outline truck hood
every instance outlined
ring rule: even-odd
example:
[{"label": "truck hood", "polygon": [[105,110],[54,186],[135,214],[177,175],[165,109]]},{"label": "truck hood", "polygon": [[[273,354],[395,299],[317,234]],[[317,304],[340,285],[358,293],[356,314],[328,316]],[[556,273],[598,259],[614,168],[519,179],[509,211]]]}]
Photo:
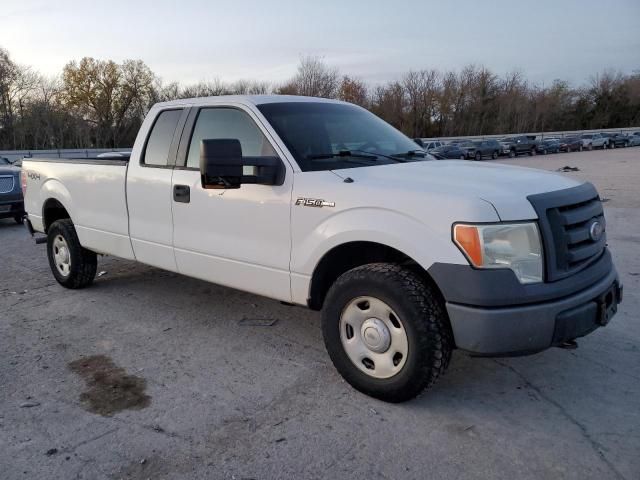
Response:
[{"label": "truck hood", "polygon": [[538,218],[527,198],[530,195],[566,189],[584,183],[555,173],[531,168],[455,160],[452,161],[424,161],[347,169],[334,170],[335,174],[343,178],[350,177],[357,183],[362,183],[366,186],[375,188],[379,195],[384,196],[386,190],[422,191],[431,193],[440,192],[450,195],[472,196],[486,201],[492,204],[502,221],[514,221]]}]

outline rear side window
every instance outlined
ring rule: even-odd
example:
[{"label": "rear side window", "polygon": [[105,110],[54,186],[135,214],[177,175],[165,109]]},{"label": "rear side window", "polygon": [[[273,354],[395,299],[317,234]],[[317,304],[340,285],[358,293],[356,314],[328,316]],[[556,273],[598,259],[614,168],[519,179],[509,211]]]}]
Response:
[{"label": "rear side window", "polygon": [[165,110],[159,114],[153,126],[146,145],[143,160],[144,165],[157,166],[167,166],[170,148],[178,122],[182,114],[182,110]]}]

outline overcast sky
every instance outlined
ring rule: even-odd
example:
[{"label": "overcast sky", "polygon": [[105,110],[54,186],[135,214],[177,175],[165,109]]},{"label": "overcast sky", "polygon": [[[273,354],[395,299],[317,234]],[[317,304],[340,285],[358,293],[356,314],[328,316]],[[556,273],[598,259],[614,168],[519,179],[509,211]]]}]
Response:
[{"label": "overcast sky", "polygon": [[398,78],[406,71],[426,68],[459,69],[468,63],[483,64],[499,74],[517,70],[536,83],[549,82],[558,77],[579,85],[606,68],[628,73],[640,70],[640,0],[495,0],[402,1],[396,0],[315,0],[311,1],[247,0],[220,1],[190,0],[175,1],[165,0],[81,0],[2,0],[0,8],[0,46],[8,49],[16,62],[31,65],[44,74],[57,74],[68,61],[86,56],[119,61],[130,58],[141,59],[165,81],[193,82],[218,78],[227,82],[243,78],[279,82],[292,76],[301,55],[320,55],[329,64],[372,83]]}]

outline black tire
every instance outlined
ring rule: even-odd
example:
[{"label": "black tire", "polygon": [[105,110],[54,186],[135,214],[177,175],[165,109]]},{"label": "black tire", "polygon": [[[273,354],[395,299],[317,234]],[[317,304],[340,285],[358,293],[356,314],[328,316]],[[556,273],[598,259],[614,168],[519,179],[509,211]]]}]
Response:
[{"label": "black tire", "polygon": [[[48,229],[47,251],[50,267],[55,278],[61,285],[67,288],[74,289],[84,288],[92,283],[95,277],[97,269],[97,255],[93,252],[82,247],[77,236],[73,223],[70,219],[63,219],[55,221]],[[67,275],[63,275],[56,265],[54,249],[54,241],[58,236],[62,237],[67,244],[70,262],[69,271]]]},{"label": "black tire", "polygon": [[515,149],[510,149],[509,153],[509,157],[512,158],[516,157],[516,153]]},{"label": "black tire", "polygon": [[536,156],[537,152],[537,150],[535,147],[531,149],[529,153],[530,156]]},{"label": "black tire", "polygon": [[[335,367],[347,382],[361,392],[387,402],[402,402],[413,398],[435,383],[439,376],[443,375],[449,363],[453,346],[452,335],[445,308],[438,294],[411,271],[395,264],[377,263],[355,268],[341,275],[331,287],[325,300],[322,315],[322,331],[326,348]],[[406,333],[409,353],[401,370],[389,378],[375,378],[363,372],[351,361],[342,344],[340,328],[340,320],[343,310],[356,298],[361,296],[374,297],[386,303],[398,314]]]},{"label": "black tire", "polygon": [[582,152],[583,150],[583,145],[580,145],[578,149],[578,151]]},{"label": "black tire", "polygon": [[460,160],[466,160],[466,156],[465,155],[461,155],[460,158]]},{"label": "black tire", "polygon": [[544,155],[548,154],[547,153],[547,150],[545,149],[544,149],[540,152]]},{"label": "black tire", "polygon": [[494,151],[492,154],[492,159],[494,159],[494,160],[498,158],[499,154],[497,151]]},{"label": "black tire", "polygon": [[22,225],[24,221],[22,215],[16,215],[14,218],[14,220],[17,224]]},{"label": "black tire", "polygon": [[480,161],[482,160],[482,156],[481,152],[476,152],[475,156],[474,157],[475,161]]}]

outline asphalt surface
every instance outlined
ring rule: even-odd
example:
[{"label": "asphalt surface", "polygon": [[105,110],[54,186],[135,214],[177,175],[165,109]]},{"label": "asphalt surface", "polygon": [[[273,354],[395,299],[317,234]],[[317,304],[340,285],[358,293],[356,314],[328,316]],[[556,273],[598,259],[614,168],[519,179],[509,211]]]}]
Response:
[{"label": "asphalt surface", "polygon": [[578,350],[553,349],[530,357],[482,359],[455,352],[450,369],[434,388],[415,400],[401,405],[384,404],[354,391],[335,372],[323,348],[318,313],[114,258],[101,259],[98,269],[105,272],[89,290],[68,291],[56,284],[49,270],[44,246],[34,244],[23,229],[6,220],[0,221],[0,479],[196,479],[207,478],[250,479],[293,478],[440,479],[481,478],[504,479],[640,479],[640,321],[640,147],[606,152],[587,152],[503,161],[554,170],[567,165],[581,170],[565,174],[593,181],[605,198],[609,242],[626,291],[623,305],[610,325],[579,341]]}]

